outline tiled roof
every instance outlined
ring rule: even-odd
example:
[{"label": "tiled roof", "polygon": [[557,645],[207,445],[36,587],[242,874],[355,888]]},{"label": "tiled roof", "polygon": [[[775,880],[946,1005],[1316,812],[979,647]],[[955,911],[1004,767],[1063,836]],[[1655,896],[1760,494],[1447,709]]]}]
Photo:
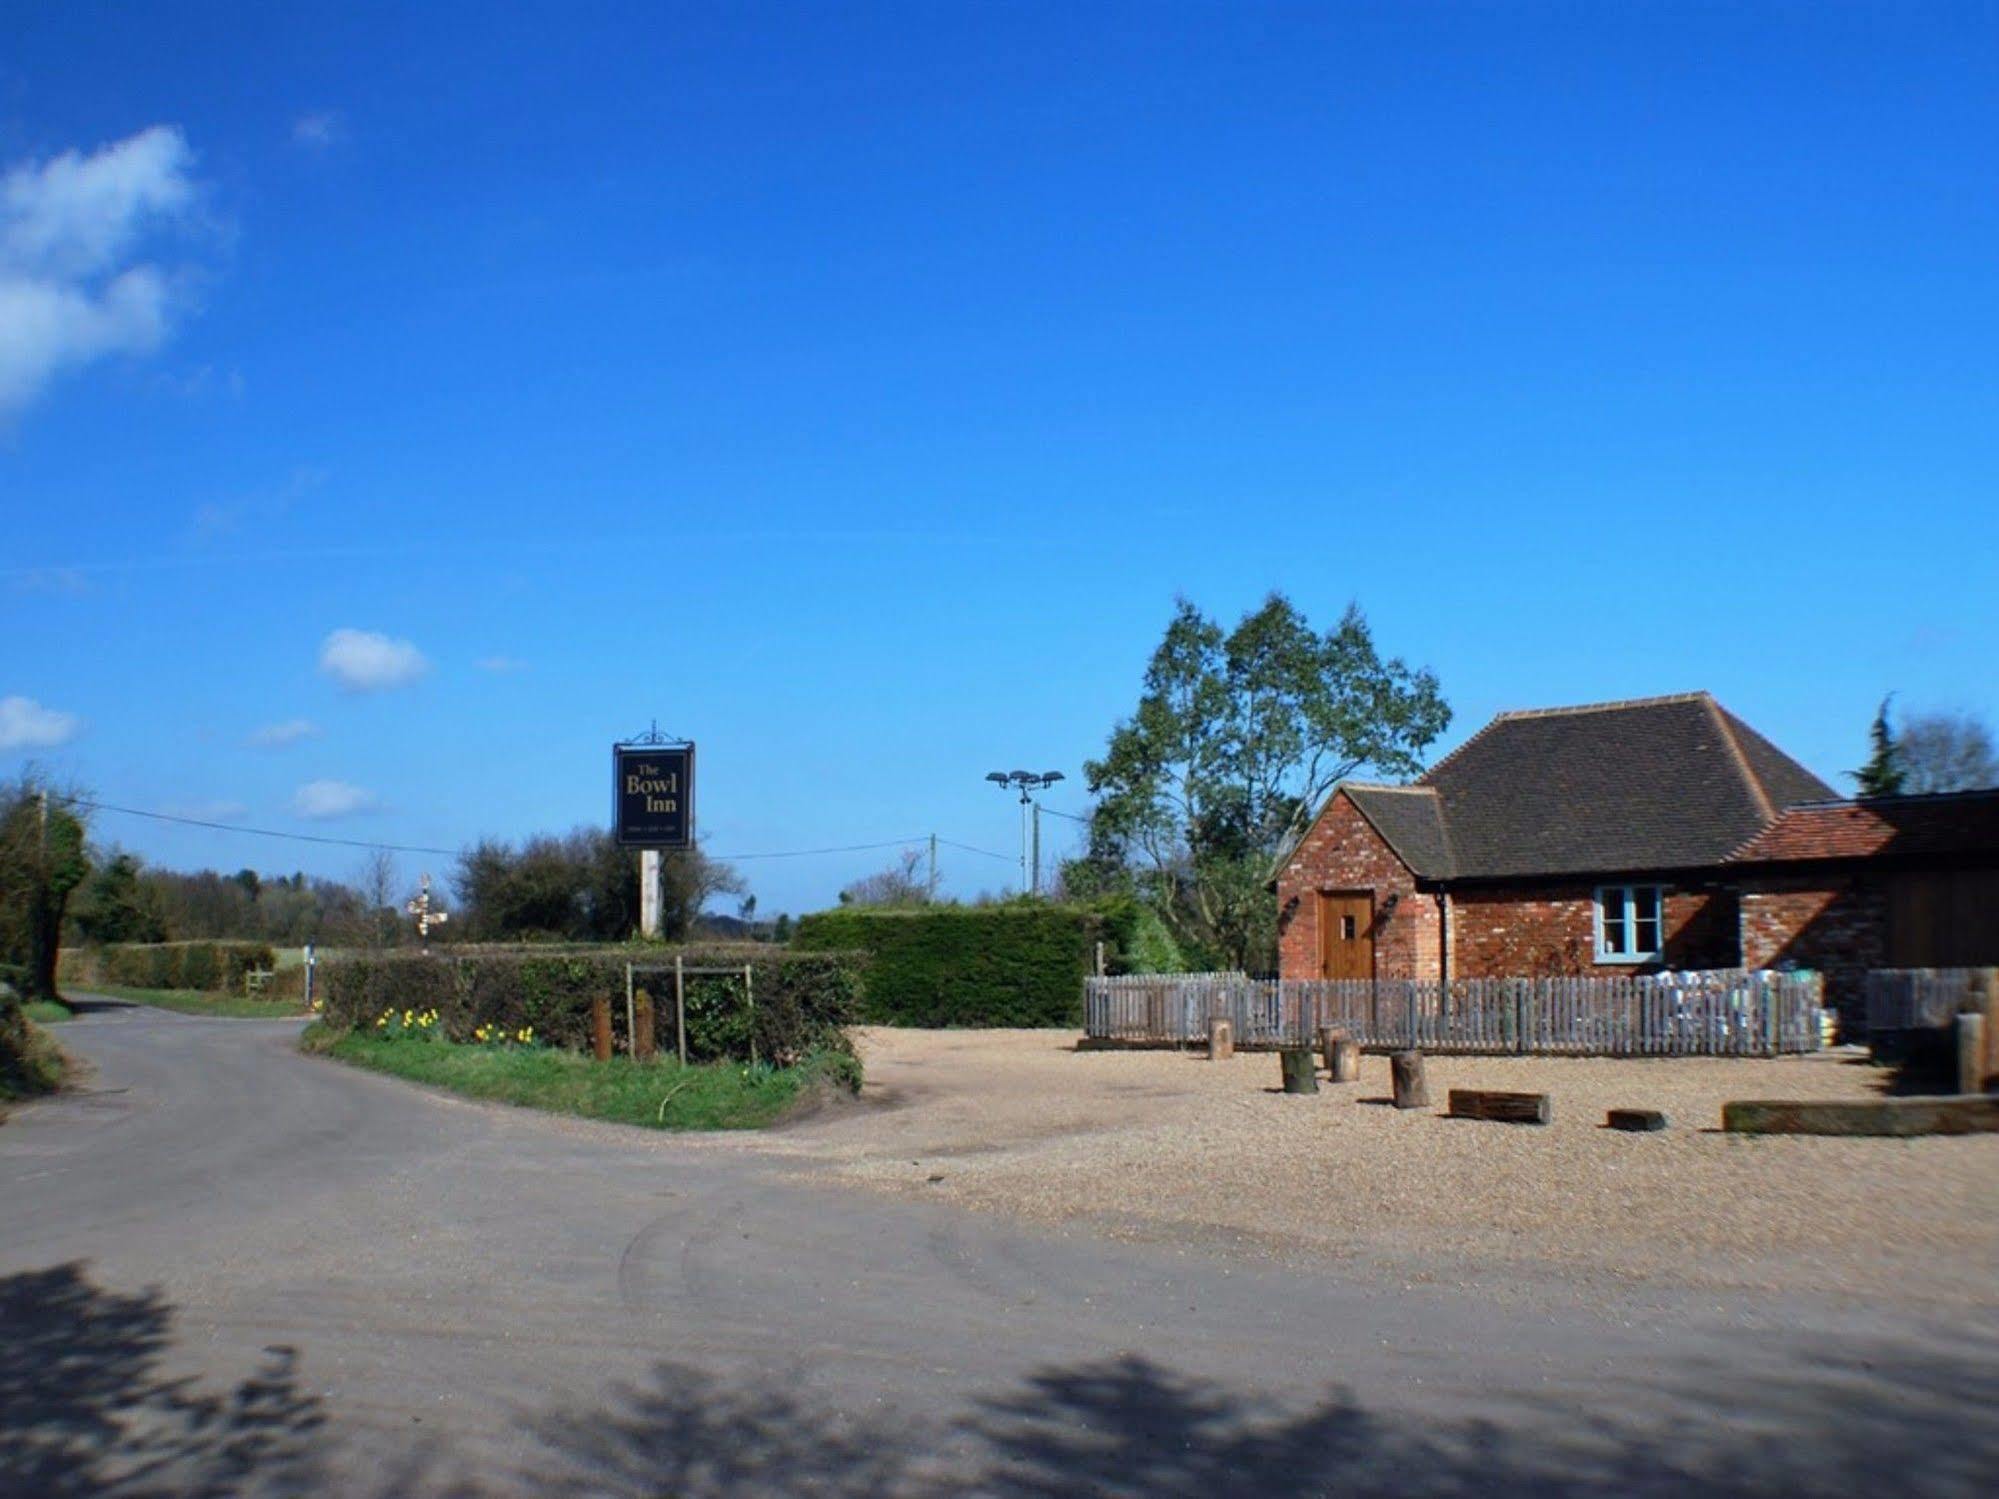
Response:
[{"label": "tiled roof", "polygon": [[1668,697],[1501,714],[1415,783],[1435,797],[1348,786],[1362,812],[1419,877],[1475,879],[1695,867],[1719,862],[1763,829],[1785,805],[1833,798],[1833,790],[1702,692]]},{"label": "tiled roof", "polygon": [[1877,798],[1854,801],[1834,801],[1791,807],[1732,854],[1731,863],[1791,862],[1823,859],[1920,857],[1967,853],[1999,854],[1999,789],[1939,795]]}]

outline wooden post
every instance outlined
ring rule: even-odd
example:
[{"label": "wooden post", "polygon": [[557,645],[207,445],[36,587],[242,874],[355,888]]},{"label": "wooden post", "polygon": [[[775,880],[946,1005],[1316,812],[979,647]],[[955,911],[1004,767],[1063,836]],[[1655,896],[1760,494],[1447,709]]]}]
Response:
[{"label": "wooden post", "polygon": [[752,966],[746,963],[743,972],[748,1020],[750,1061],[754,1066],[758,1060],[758,1048],[756,1034],[756,1022]]},{"label": "wooden post", "polygon": [[1330,1080],[1337,1084],[1350,1083],[1358,1081],[1361,1055],[1359,1043],[1350,1036],[1342,1034],[1332,1043],[1333,1049],[1329,1066]]},{"label": "wooden post", "polygon": [[1094,946],[1094,971],[1096,976],[1103,977],[1106,972],[1105,943],[1101,940],[1097,940]]},{"label": "wooden post", "polygon": [[641,988],[635,991],[633,1028],[630,1039],[630,1053],[636,1060],[649,1061],[656,1055],[656,1036],[653,1001],[648,989]]},{"label": "wooden post", "polygon": [[611,1002],[607,995],[599,994],[593,998],[591,1011],[593,1054],[598,1062],[608,1061],[612,1055],[612,1025]]},{"label": "wooden post", "polygon": [[659,939],[662,929],[661,852],[657,849],[648,848],[641,851],[641,935],[648,939]]},{"label": "wooden post", "polygon": [[1234,1053],[1233,1031],[1232,1022],[1226,1018],[1215,1017],[1209,1020],[1208,1059],[1214,1061],[1231,1059]]},{"label": "wooden post", "polygon": [[687,1054],[683,961],[683,954],[675,953],[675,999],[678,1059],[684,1067],[687,1062]]},{"label": "wooden post", "polygon": [[1966,1095],[1982,1092],[1984,1086],[1985,1016],[1977,1012],[1961,1012],[1955,1018],[1957,1093]]},{"label": "wooden post", "polygon": [[1348,1030],[1342,1026],[1321,1025],[1318,1031],[1320,1051],[1325,1066],[1330,1073],[1334,1069],[1338,1042],[1348,1036]]},{"label": "wooden post", "polygon": [[1551,1123],[1551,1101],[1547,1094],[1482,1090],[1450,1089],[1448,1095],[1448,1112],[1452,1117],[1502,1122],[1544,1125]]},{"label": "wooden post", "polygon": [[1318,1092],[1314,1055],[1310,1049],[1299,1047],[1288,1047],[1280,1052],[1281,1072],[1283,1091],[1288,1094],[1308,1094]]},{"label": "wooden post", "polygon": [[625,993],[627,1016],[627,1031],[628,1053],[634,1057],[638,1056],[637,1045],[637,1030],[635,1010],[633,965],[627,963],[625,975]]},{"label": "wooden post", "polygon": [[1422,1052],[1415,1050],[1404,1050],[1390,1054],[1394,1106],[1399,1109],[1422,1108],[1430,1105]]}]

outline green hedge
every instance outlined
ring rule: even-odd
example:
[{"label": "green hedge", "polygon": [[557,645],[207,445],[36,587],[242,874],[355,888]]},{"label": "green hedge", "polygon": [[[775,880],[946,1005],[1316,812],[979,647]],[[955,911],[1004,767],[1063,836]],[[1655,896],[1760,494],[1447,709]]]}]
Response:
[{"label": "green hedge", "polygon": [[807,951],[855,951],[867,954],[862,1015],[872,1023],[912,1026],[1032,1027],[1081,1025],[1082,981],[1092,969],[1094,944],[1102,935],[1102,919],[1077,907],[1018,904],[986,907],[938,907],[909,910],[863,908],[826,911],[801,918],[793,940],[793,949]]},{"label": "green hedge", "polygon": [[[319,962],[313,985],[325,1019],[335,1026],[365,1031],[387,1012],[435,1010],[446,1038],[465,1042],[480,1025],[496,1025],[510,1032],[529,1026],[541,1042],[577,1051],[589,1048],[591,1003],[601,994],[611,1000],[615,1044],[620,1052],[628,1048],[625,992],[626,964],[672,967],[674,951],[651,947],[580,952],[476,950],[431,955],[349,952]],[[845,1029],[857,1016],[859,959],[850,954],[803,955],[762,947],[748,950],[682,949],[686,967],[750,967],[755,1005],[746,1007],[742,981],[732,976],[690,975],[685,982],[689,1061],[758,1059],[788,1066],[812,1052],[852,1052]],[[673,975],[657,972],[640,975],[635,986],[654,995],[654,1031],[661,1054],[677,1050]]]},{"label": "green hedge", "polygon": [[92,948],[65,948],[59,956],[57,978],[61,986],[86,988],[94,984],[151,989],[172,989],[243,993],[245,974],[254,969],[269,971],[276,967],[276,955],[269,945],[255,942],[192,941],[155,944],[114,944]]}]

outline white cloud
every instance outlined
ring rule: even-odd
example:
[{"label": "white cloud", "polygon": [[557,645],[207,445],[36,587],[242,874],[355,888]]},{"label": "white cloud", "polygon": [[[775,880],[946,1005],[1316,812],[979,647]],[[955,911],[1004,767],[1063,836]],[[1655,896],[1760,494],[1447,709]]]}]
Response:
[{"label": "white cloud", "polygon": [[0,750],[57,748],[71,739],[82,729],[82,721],[76,715],[48,708],[28,697],[15,695],[0,698]]},{"label": "white cloud", "polygon": [[377,797],[370,791],[338,780],[320,779],[301,785],[293,796],[293,809],[299,817],[315,820],[332,820],[375,809],[380,805]]},{"label": "white cloud", "polygon": [[429,669],[429,662],[411,642],[368,631],[342,627],[329,634],[321,647],[319,669],[349,691],[384,690],[407,685],[421,678]]},{"label": "white cloud", "polygon": [[273,749],[286,748],[320,735],[322,731],[319,725],[309,719],[296,718],[261,726],[250,735],[249,742],[254,747]]},{"label": "white cloud", "polygon": [[182,134],[172,126],[155,126],[85,156],[73,150],[15,167],[0,178],[0,416],[27,406],[57,374],[103,357],[148,352],[166,340],[179,307],[178,274],[135,256],[144,237],[161,227],[184,226],[191,220],[199,193],[192,174],[193,157]]},{"label": "white cloud", "polygon": [[343,141],[347,134],[345,117],[339,110],[315,110],[301,115],[294,122],[292,136],[295,143],[314,149],[325,149]]},{"label": "white cloud", "polygon": [[494,655],[481,658],[474,663],[479,670],[494,674],[506,674],[524,671],[529,667],[527,662],[518,658],[501,655]]}]

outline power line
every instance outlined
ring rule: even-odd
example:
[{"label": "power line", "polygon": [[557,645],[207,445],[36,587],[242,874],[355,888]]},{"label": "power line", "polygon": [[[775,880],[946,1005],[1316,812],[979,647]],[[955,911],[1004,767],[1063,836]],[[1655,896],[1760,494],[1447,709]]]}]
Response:
[{"label": "power line", "polygon": [[978,854],[1010,863],[1014,861],[1014,855],[995,852],[940,837],[938,841],[941,845],[964,851]]},{"label": "power line", "polygon": [[1079,823],[1088,824],[1093,820],[1089,817],[1072,814],[1045,805],[1040,809],[1045,813]]},{"label": "power line", "polygon": [[[341,838],[267,829],[119,806],[79,797],[66,797],[69,803],[94,810],[219,831],[323,845],[455,857],[463,850]],[[801,857],[876,850],[921,843],[927,835],[868,843],[797,850],[707,855],[721,861],[738,861]],[[958,849],[1008,861],[1010,856],[940,838],[939,842]]]}]

